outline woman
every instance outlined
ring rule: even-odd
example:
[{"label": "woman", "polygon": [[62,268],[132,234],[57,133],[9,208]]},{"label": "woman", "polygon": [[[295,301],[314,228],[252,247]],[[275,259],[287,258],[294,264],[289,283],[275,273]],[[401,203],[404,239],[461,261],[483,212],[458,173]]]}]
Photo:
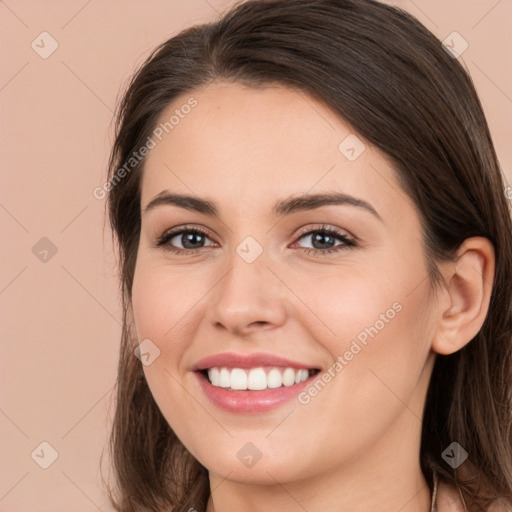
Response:
[{"label": "woman", "polygon": [[118,491],[110,497],[117,511],[205,511],[258,510],[389,511],[507,510],[512,500],[511,398],[512,394],[512,224],[502,178],[484,114],[469,75],[426,28],[404,11],[370,0],[248,0],[212,23],[189,28],[160,45],[135,74],[120,104],[115,142],[110,160],[108,209],[119,250],[124,315],[116,406],[111,445]]}]

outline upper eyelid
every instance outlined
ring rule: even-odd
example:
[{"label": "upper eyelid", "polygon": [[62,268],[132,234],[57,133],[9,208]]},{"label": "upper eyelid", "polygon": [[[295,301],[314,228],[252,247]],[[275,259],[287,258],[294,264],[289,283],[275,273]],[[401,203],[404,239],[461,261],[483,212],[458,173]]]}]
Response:
[{"label": "upper eyelid", "polygon": [[300,237],[307,234],[310,234],[311,232],[320,231],[332,232],[341,235],[343,235],[349,238],[356,238],[345,230],[341,228],[337,228],[324,224],[323,224],[316,227],[307,227],[300,230],[296,237]]}]

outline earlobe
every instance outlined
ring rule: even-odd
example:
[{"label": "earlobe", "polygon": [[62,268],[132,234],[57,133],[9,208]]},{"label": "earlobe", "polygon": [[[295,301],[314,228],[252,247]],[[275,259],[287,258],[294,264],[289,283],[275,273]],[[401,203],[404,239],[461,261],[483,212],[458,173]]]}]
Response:
[{"label": "earlobe", "polygon": [[449,273],[446,277],[446,287],[442,292],[446,297],[447,301],[440,301],[445,304],[440,308],[438,316],[438,328],[433,341],[432,349],[439,354],[446,355],[457,352],[473,339],[482,327],[487,314],[491,296],[495,265],[495,256],[493,244],[485,237],[473,237],[465,240],[458,249],[455,264],[451,264]]}]

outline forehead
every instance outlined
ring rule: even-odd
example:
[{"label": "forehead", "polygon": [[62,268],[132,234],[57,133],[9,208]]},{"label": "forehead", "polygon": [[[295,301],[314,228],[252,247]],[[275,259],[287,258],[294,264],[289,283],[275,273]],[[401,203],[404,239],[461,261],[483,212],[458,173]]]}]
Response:
[{"label": "forehead", "polygon": [[215,199],[219,205],[236,202],[264,208],[273,204],[275,199],[298,193],[336,191],[360,196],[378,207],[400,216],[397,195],[405,196],[396,180],[395,172],[386,156],[362,137],[341,117],[324,105],[303,92],[280,86],[257,89],[233,83],[216,82],[203,89],[198,89],[182,95],[163,111],[158,123],[161,140],[153,135],[156,145],[146,157],[142,187],[141,205],[147,204],[152,197],[164,190],[171,190]]}]

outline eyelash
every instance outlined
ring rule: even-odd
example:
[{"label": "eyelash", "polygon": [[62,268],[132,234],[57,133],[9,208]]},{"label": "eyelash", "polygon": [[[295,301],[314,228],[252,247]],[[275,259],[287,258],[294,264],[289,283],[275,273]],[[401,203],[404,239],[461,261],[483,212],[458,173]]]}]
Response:
[{"label": "eyelash", "polygon": [[[342,241],[342,244],[324,250],[312,248],[302,248],[308,255],[312,254],[317,255],[323,255],[353,248],[357,246],[356,242],[345,235],[324,225],[319,228],[303,232],[298,236],[297,241],[306,236],[318,233],[325,235],[330,235]],[[163,247],[164,250],[177,254],[184,254],[196,253],[205,247],[194,249],[185,249],[173,247],[168,243],[175,236],[186,233],[192,233],[202,235],[209,237],[207,233],[201,229],[185,226],[166,233],[156,241],[155,247]]]}]

